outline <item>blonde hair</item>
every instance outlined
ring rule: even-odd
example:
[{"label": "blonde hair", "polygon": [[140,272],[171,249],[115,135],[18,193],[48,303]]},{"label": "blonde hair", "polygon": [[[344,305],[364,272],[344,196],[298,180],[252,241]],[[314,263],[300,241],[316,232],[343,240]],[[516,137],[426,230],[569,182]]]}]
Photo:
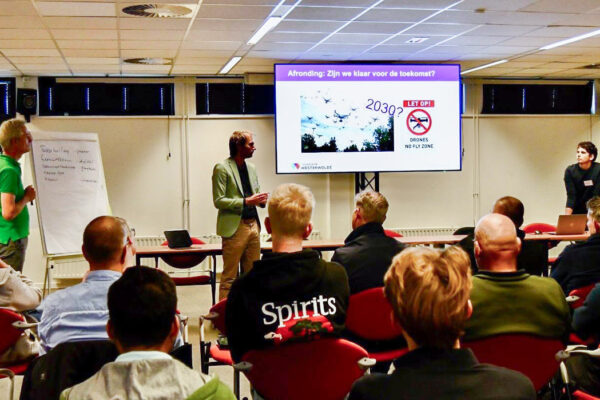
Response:
[{"label": "blonde hair", "polygon": [[302,235],[305,229],[310,222],[312,211],[315,201],[312,193],[309,188],[296,184],[291,183],[278,186],[272,193],[269,199],[268,206],[268,212],[272,230],[276,234],[280,234],[288,236],[293,236]]},{"label": "blonde hair", "polygon": [[467,303],[469,299],[471,287],[470,261],[468,256],[460,247],[453,246],[443,251],[420,247],[415,247],[404,250],[394,258],[391,265],[384,278],[385,294],[393,309],[396,317],[402,327],[419,346],[447,349],[453,347],[456,341],[464,332],[464,327],[468,314]]},{"label": "blonde hair", "polygon": [[363,219],[368,222],[376,222],[382,224],[385,220],[387,211],[389,207],[388,201],[381,193],[369,190],[366,190],[359,193],[355,196],[355,206],[361,210]]},{"label": "blonde hair", "polygon": [[13,139],[18,139],[23,133],[24,135],[23,129],[25,126],[25,121],[15,118],[4,121],[0,126],[0,146],[4,152],[10,147],[11,141]]},{"label": "blonde hair", "polygon": [[594,196],[586,202],[586,206],[590,215],[595,222],[600,223],[600,196]]}]

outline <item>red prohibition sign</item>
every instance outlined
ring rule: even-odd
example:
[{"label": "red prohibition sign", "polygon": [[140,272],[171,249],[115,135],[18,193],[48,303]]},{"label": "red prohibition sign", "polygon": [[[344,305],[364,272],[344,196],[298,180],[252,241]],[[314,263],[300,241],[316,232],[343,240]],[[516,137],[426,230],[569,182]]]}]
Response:
[{"label": "red prohibition sign", "polygon": [[408,114],[406,123],[408,128],[411,133],[418,136],[426,134],[431,128],[432,122],[431,118],[428,112],[422,109],[415,109]]}]

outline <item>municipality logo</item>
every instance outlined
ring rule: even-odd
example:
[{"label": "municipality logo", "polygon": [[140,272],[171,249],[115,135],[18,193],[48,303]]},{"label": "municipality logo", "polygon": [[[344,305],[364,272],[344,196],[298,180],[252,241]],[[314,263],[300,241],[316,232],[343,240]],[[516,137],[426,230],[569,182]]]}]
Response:
[{"label": "municipality logo", "polygon": [[300,169],[300,164],[298,163],[294,163],[293,165],[296,169]]}]

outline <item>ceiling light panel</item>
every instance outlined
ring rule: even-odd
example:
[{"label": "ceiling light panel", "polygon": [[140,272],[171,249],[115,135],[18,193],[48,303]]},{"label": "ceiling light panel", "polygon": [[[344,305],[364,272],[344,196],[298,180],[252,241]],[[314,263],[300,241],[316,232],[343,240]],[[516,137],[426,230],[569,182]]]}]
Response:
[{"label": "ceiling light panel", "polygon": [[219,74],[226,74],[240,61],[242,57],[236,56],[234,57],[232,57],[223,67],[219,72]]},{"label": "ceiling light panel", "polygon": [[116,17],[115,3],[87,2],[36,2],[38,8],[43,16],[69,16],[92,17]]}]

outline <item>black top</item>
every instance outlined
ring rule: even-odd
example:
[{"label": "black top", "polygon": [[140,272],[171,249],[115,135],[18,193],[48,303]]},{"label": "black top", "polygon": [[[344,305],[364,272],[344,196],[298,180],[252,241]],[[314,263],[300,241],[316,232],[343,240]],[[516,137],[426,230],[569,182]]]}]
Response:
[{"label": "black top", "polygon": [[565,171],[564,178],[565,186],[567,194],[567,198],[566,207],[573,209],[573,214],[587,214],[586,202],[591,198],[600,194],[600,164],[593,162],[591,167],[584,171],[578,164],[574,164],[567,167]]},{"label": "black top", "polygon": [[594,289],[589,293],[583,305],[575,310],[572,321],[573,330],[580,338],[585,339],[592,335],[595,340],[600,340],[600,285],[596,285]]},{"label": "black top", "polygon": [[[244,161],[241,166],[237,165],[244,193],[243,192],[244,199],[253,195],[253,191],[250,182],[247,166]],[[258,214],[255,206],[249,206],[244,203],[242,214],[242,219],[256,219],[258,222]]]},{"label": "black top", "polygon": [[561,286],[567,296],[571,290],[599,282],[600,282],[600,234],[597,233],[589,237],[586,241],[573,244],[565,248],[556,261],[552,270],[551,277],[555,279]]},{"label": "black top", "polygon": [[306,332],[294,333],[296,323],[305,320],[312,314],[319,319],[318,324],[325,329],[320,335],[331,334],[338,335],[344,327],[349,297],[347,274],[340,265],[320,259],[319,254],[313,250],[306,250],[295,253],[266,253],[261,260],[256,261],[252,269],[234,281],[228,296],[225,319],[228,341],[233,360],[238,362],[244,353],[252,349],[259,349],[271,345],[275,341],[264,338],[266,334],[281,335],[292,335],[292,339],[304,337]]},{"label": "black top", "polygon": [[391,263],[393,257],[405,248],[405,246],[393,238],[386,236],[382,225],[378,223],[372,222],[361,226],[351,232],[345,240],[345,245],[336,250],[331,260],[340,263],[346,270],[348,276],[351,294],[363,291],[371,288],[383,286],[383,278]]},{"label": "black top", "polygon": [[503,400],[536,399],[536,393],[530,380],[519,372],[486,364],[480,364],[469,349],[444,350],[424,348],[418,348],[395,360],[395,371],[389,375],[377,374],[367,375],[355,382],[349,396],[349,400],[381,400],[392,399],[431,400],[449,400],[494,399]]}]

